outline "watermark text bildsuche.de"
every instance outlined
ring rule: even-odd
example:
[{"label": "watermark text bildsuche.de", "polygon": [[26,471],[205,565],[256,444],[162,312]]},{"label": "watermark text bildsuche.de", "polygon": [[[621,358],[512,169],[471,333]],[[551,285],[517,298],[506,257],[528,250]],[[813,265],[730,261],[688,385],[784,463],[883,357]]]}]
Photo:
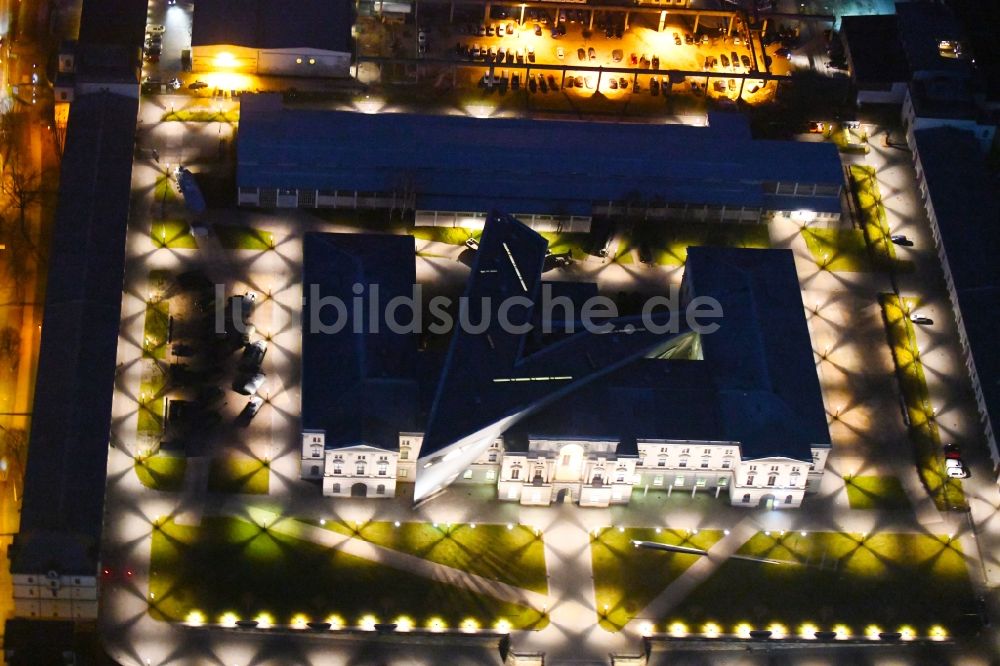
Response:
[{"label": "watermark text bildsuche.de", "polygon": [[[378,284],[355,283],[349,300],[337,295],[323,295],[320,284],[303,285],[303,333],[337,334],[350,325],[350,331],[357,334],[387,332],[398,334],[424,333],[448,334],[456,327],[469,334],[481,334],[496,326],[510,334],[525,334],[538,327],[543,334],[578,331],[578,325],[590,333],[609,333],[615,330],[614,320],[621,316],[615,302],[607,296],[592,296],[579,303],[564,295],[554,295],[551,283],[543,283],[537,303],[526,295],[469,297],[433,296],[425,301],[422,285],[414,285],[410,295],[398,295],[383,301]],[[677,334],[685,323],[689,331],[708,335],[718,330],[724,309],[715,298],[700,296],[684,301],[677,286],[671,285],[666,295],[646,296],[639,315],[633,315],[620,330],[631,333],[641,327],[655,334]],[[221,333],[232,326],[241,333],[252,316],[241,295],[225,300],[225,286],[217,285],[216,328]]]}]

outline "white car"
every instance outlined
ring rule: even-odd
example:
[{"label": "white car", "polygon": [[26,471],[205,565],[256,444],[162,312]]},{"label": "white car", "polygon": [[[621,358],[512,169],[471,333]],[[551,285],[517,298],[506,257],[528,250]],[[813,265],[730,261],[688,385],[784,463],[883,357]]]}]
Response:
[{"label": "white car", "polygon": [[954,478],[968,478],[970,474],[967,468],[962,460],[953,458],[946,458],[945,460],[946,470],[949,477]]},{"label": "white car", "polygon": [[248,371],[259,369],[261,365],[267,350],[267,341],[263,340],[259,340],[245,347],[239,363],[240,368]]},{"label": "white car", "polygon": [[252,396],[256,394],[258,390],[262,387],[265,381],[265,375],[259,372],[250,376],[245,375],[238,377],[233,383],[233,390],[244,395]]},{"label": "white car", "polygon": [[563,60],[565,56],[565,52],[563,47],[559,46],[556,50],[556,55],[559,60]]},{"label": "white car", "polygon": [[158,24],[150,24],[146,26],[146,33],[155,35],[158,34],[163,34],[165,31],[165,26]]}]

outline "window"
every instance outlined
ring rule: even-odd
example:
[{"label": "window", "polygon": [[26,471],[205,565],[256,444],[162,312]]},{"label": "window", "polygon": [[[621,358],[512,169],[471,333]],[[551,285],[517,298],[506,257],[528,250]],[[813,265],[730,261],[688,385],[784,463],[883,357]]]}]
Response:
[{"label": "window", "polygon": [[711,449],[707,448],[703,450],[703,455],[707,456],[711,454]]},{"label": "window", "polygon": [[319,466],[317,465],[312,465],[311,468],[311,475],[314,476],[318,476],[319,474]]},{"label": "window", "polygon": [[498,458],[498,452],[496,451],[490,451],[489,453],[488,460],[491,464],[497,462]]},{"label": "window", "polygon": [[724,455],[729,456],[733,454],[733,450],[731,449],[727,449],[724,451]]},{"label": "window", "polygon": [[678,467],[683,468],[687,468],[688,464],[688,459],[686,458],[681,458],[678,464]]},{"label": "window", "polygon": [[569,466],[571,463],[571,456],[567,454],[562,456],[561,466]]},{"label": "window", "polygon": [[690,450],[689,448],[683,448],[681,452],[681,454],[689,454]]},{"label": "window", "polygon": [[667,463],[667,457],[664,455],[660,455],[657,460],[657,466],[660,467],[665,467]]},{"label": "window", "polygon": [[749,470],[752,472],[757,470],[757,466],[755,465],[750,465]]},{"label": "window", "polygon": [[668,452],[668,448],[666,447],[661,447],[660,449],[660,453],[664,453],[664,454]]},{"label": "window", "polygon": [[730,469],[733,462],[729,459],[727,459],[722,462],[722,469]]},{"label": "window", "polygon": [[378,476],[386,476],[387,474],[388,462],[380,461],[377,466],[377,470]]},{"label": "window", "polygon": [[380,495],[384,495],[385,493],[386,488],[384,484],[379,484],[376,489],[376,494]]},{"label": "window", "polygon": [[513,467],[511,470],[511,480],[515,480],[519,479],[520,473],[520,468],[518,467]]},{"label": "window", "polygon": [[717,486],[724,487],[728,485],[728,477],[723,476],[718,478]]},{"label": "window", "polygon": [[753,474],[748,474],[746,483],[751,486],[754,485],[755,475]]},{"label": "window", "polygon": [[792,467],[791,471],[794,475],[795,474],[799,473],[799,467]]},{"label": "window", "polygon": [[493,470],[487,470],[486,475],[486,480],[491,481],[495,480],[495,471]]},{"label": "window", "polygon": [[768,479],[768,486],[775,486],[777,480],[777,476],[773,475],[770,475]]},{"label": "window", "polygon": [[625,473],[620,471],[617,475],[616,479],[616,483],[624,483],[625,481]]},{"label": "window", "polygon": [[333,483],[331,487],[331,492],[334,493],[340,493],[341,491],[341,487],[339,483]]},{"label": "window", "polygon": [[365,463],[360,461],[356,463],[356,474],[359,475],[364,475],[365,473]]},{"label": "window", "polygon": [[706,457],[701,460],[700,467],[703,469],[707,469],[709,466],[709,458]]},{"label": "window", "polygon": [[408,477],[408,469],[404,468],[402,468],[398,470],[398,476],[402,478],[404,478]]},{"label": "window", "polygon": [[405,447],[400,450],[400,460],[408,460],[409,453],[409,449]]},{"label": "window", "polygon": [[663,475],[656,475],[653,480],[653,485],[656,486],[662,486],[664,478]]},{"label": "window", "polygon": [[471,469],[466,469],[463,474],[463,479],[471,479],[473,475],[473,473]]},{"label": "window", "polygon": [[315,444],[320,443],[321,443],[321,440],[319,436],[313,435],[311,438],[311,442]]},{"label": "window", "polygon": [[750,495],[751,494],[747,493],[743,495],[742,499],[742,503],[749,503],[750,501]]},{"label": "window", "polygon": [[341,463],[337,462],[335,462],[333,468],[333,473],[334,475],[338,475],[342,474],[342,468]]},{"label": "window", "polygon": [[677,476],[674,481],[674,485],[680,487],[684,486],[685,482],[685,477],[683,476]]},{"label": "window", "polygon": [[791,495],[787,495],[785,499],[785,504],[791,504],[793,500],[793,496]]}]

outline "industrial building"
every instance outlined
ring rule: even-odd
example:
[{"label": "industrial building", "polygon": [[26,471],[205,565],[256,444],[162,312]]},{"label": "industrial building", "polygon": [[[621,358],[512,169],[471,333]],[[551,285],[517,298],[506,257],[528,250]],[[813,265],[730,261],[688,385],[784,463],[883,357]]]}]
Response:
[{"label": "industrial building", "polygon": [[259,95],[242,98],[238,147],[238,204],[263,208],[323,208],[380,209],[413,213],[416,225],[481,228],[489,210],[506,210],[535,230],[588,231],[594,216],[758,223],[776,215],[832,220],[840,218],[843,175],[835,145],[752,139],[746,119],[736,114],[709,114],[707,126],[610,123],[603,125],[557,120],[482,119],[463,116],[426,116],[386,113],[373,114],[284,108],[280,96]]},{"label": "industrial building", "polygon": [[[690,248],[683,286],[684,303],[710,297],[723,307],[718,331],[701,333],[687,325],[665,332],[638,318],[613,318],[608,332],[593,332],[577,316],[558,321],[559,335],[543,334],[540,294],[549,289],[568,300],[574,313],[597,292],[593,283],[546,283],[541,277],[547,241],[515,219],[497,216],[487,221],[465,293],[472,322],[492,322],[483,331],[453,330],[446,351],[418,350],[418,333],[391,331],[380,313],[394,299],[412,294],[415,260],[412,237],[358,234],[307,234],[305,241],[303,338],[302,477],[321,481],[326,496],[392,497],[398,482],[415,482],[415,501],[427,499],[454,482],[496,485],[498,499],[536,505],[574,501],[585,507],[627,503],[635,489],[727,494],[733,506],[793,508],[819,486],[831,442],[792,256],[788,251]],[[503,300],[514,295],[528,300],[514,323],[530,330],[513,332],[498,325]],[[361,285],[360,309],[320,312],[315,309],[336,299],[351,304]],[[323,330],[336,320],[343,325],[338,331]]]},{"label": "industrial building", "polygon": [[198,0],[194,9],[192,33],[192,70],[197,71],[228,71],[252,74],[297,77],[345,77],[349,75],[352,53],[353,4],[345,0],[299,0],[291,11],[288,3],[277,0]]}]

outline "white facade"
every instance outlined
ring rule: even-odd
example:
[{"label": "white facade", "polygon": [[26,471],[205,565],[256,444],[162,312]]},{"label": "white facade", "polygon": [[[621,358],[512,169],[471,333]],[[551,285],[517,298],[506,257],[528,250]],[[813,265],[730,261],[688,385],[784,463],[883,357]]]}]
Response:
[{"label": "white facade", "polygon": [[[618,441],[531,439],[527,451],[504,451],[502,438],[496,437],[455,477],[454,484],[496,485],[498,500],[537,506],[571,502],[587,508],[628,504],[634,491],[711,492],[717,497],[726,492],[733,507],[799,508],[806,493],[818,490],[829,451],[828,447],[814,447],[811,462],[779,457],[743,460],[739,443],[666,440],[645,440],[637,443],[638,455],[617,454]],[[323,495],[342,497],[394,497],[397,482],[413,482],[423,437],[421,433],[400,433],[398,451],[362,446],[323,450],[323,433],[307,432],[303,434],[302,479],[322,479]]]},{"label": "white facade", "polygon": [[347,77],[350,73],[351,53],[311,48],[286,48],[266,49],[224,44],[196,45],[192,47],[192,71],[197,72],[230,71],[250,74],[304,77]]},{"label": "white facade", "polygon": [[60,575],[54,571],[46,574],[13,574],[12,578],[15,616],[26,618],[74,620],[93,620],[97,618],[98,605],[97,596],[97,576]]}]

